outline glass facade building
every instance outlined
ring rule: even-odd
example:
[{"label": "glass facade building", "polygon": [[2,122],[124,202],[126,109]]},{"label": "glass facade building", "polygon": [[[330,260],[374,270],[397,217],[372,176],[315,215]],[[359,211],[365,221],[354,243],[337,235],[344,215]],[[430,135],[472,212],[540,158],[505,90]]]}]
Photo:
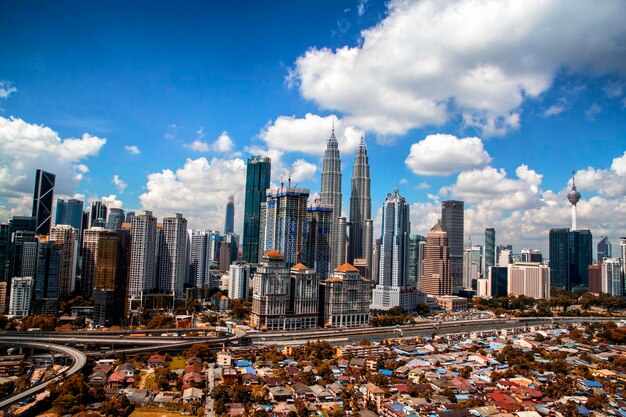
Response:
[{"label": "glass facade building", "polygon": [[243,259],[245,262],[258,263],[259,241],[259,223],[261,204],[266,201],[266,190],[270,187],[271,165],[271,161],[269,157],[253,156],[247,162],[244,214],[243,244]]}]

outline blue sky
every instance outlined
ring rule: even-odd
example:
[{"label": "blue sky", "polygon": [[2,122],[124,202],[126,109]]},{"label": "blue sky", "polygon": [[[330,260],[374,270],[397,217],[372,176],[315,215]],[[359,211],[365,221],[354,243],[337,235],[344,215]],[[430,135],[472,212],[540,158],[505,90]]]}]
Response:
[{"label": "blue sky", "polygon": [[331,1],[327,2],[186,2],[184,6],[171,2],[35,2],[0,2],[0,221],[16,214],[28,214],[35,168],[42,167],[57,173],[57,195],[80,196],[86,200],[106,198],[109,204],[127,209],[153,209],[159,216],[182,211],[194,227],[221,229],[227,194],[236,193],[237,227],[241,230],[244,160],[252,153],[266,153],[274,159],[274,183],[290,175],[300,185],[319,192],[322,151],[334,116],[343,157],[344,211],[348,211],[350,176],[355,145],[364,132],[370,156],[374,214],[396,183],[412,205],[413,232],[424,234],[436,220],[441,199],[458,198],[467,201],[466,235],[481,244],[483,227],[495,225],[500,243],[547,248],[547,229],[569,225],[569,206],[564,196],[573,164],[579,172],[576,183],[584,198],[579,207],[579,224],[614,240],[626,231],[626,33],[621,17],[626,15],[626,5],[621,1],[528,3],[480,1],[432,2]]}]

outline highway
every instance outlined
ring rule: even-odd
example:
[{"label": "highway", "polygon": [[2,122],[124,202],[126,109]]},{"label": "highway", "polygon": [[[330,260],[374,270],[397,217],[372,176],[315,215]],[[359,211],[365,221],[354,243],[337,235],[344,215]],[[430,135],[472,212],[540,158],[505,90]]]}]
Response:
[{"label": "highway", "polygon": [[86,355],[75,349],[66,346],[50,344],[39,342],[17,340],[13,337],[0,336],[0,345],[15,347],[26,347],[57,352],[69,357],[72,359],[72,365],[67,369],[51,379],[31,387],[21,392],[0,401],[0,410],[5,410],[9,407],[34,395],[45,390],[48,385],[54,381],[64,378],[82,369],[86,362]]}]

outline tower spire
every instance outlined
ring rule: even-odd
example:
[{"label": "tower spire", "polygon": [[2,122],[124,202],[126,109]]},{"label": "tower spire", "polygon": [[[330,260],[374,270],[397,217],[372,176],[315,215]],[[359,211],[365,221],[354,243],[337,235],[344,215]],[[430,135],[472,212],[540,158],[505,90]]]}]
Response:
[{"label": "tower spire", "polygon": [[572,185],[570,191],[567,195],[569,201],[572,206],[572,230],[577,230],[577,204],[581,198],[581,194],[577,190],[575,183],[575,171],[573,167],[572,172]]}]

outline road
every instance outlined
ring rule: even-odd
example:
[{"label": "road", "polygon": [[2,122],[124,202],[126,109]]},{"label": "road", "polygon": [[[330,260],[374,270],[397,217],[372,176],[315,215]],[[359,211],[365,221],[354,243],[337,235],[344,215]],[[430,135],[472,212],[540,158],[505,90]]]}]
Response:
[{"label": "road", "polygon": [[65,346],[29,341],[17,340],[13,337],[0,336],[0,345],[15,347],[26,347],[52,351],[60,353],[71,358],[73,363],[70,367],[60,374],[49,380],[36,385],[0,401],[0,410],[5,410],[9,407],[22,401],[40,392],[44,391],[49,384],[55,381],[66,377],[82,369],[86,362],[86,355],[75,349]]}]

